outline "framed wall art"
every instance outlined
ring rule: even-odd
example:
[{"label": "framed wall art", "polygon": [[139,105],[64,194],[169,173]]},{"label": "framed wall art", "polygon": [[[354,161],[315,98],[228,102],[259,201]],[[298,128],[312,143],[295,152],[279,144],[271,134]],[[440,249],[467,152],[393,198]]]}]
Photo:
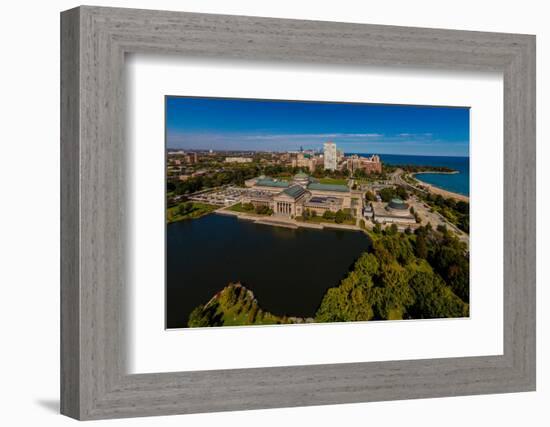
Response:
[{"label": "framed wall art", "polygon": [[527,391],[535,390],[535,36],[526,35],[352,24],[83,6],[61,13],[61,231],[61,412],[81,420]]}]

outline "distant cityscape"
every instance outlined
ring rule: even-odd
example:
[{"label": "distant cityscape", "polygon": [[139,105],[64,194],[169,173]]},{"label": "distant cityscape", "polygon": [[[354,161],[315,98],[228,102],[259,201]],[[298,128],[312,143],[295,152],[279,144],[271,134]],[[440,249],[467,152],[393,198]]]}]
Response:
[{"label": "distant cityscape", "polygon": [[[408,202],[399,197],[399,193],[392,190],[398,185],[416,191],[427,191],[412,175],[398,169],[389,175],[383,173],[383,164],[379,155],[345,155],[335,142],[328,141],[323,144],[323,150],[299,150],[288,152],[231,152],[208,150],[197,151],[167,150],[167,177],[169,182],[188,180],[214,173],[219,173],[246,165],[256,165],[263,168],[276,167],[297,172],[292,175],[287,172],[283,175],[269,176],[262,174],[246,179],[241,186],[230,185],[189,194],[187,200],[230,208],[219,211],[243,217],[251,213],[246,210],[271,212],[279,227],[283,218],[293,221],[286,226],[304,225],[295,220],[310,216],[329,218],[339,212],[344,212],[347,226],[353,228],[372,228],[377,224],[384,227],[395,223],[399,229],[414,229],[429,222],[448,226],[462,234],[456,225],[442,217],[432,216],[418,198],[411,198]],[[185,196],[175,195],[169,201],[169,206],[177,204]],[[382,199],[382,195],[391,193],[394,197]],[[270,222],[265,217],[262,222]]]},{"label": "distant cityscape", "polygon": [[[323,150],[304,150],[301,146],[299,151],[291,152],[257,152],[253,151],[245,152],[217,151],[218,154],[225,154],[224,163],[253,163],[254,157],[269,153],[270,159],[263,158],[265,163],[277,164],[306,169],[313,173],[319,167],[329,171],[342,170],[347,170],[351,172],[362,170],[368,173],[382,173],[382,166],[379,155],[374,154],[369,157],[362,156],[355,154],[345,156],[343,151],[338,149],[336,143],[329,141],[324,143]],[[173,156],[169,160],[170,171],[175,171],[179,169],[179,173],[186,169],[182,166],[197,164],[200,156],[214,156],[214,150],[192,150],[168,149],[168,155]],[[179,175],[179,179],[184,180],[191,176],[184,173]]]}]

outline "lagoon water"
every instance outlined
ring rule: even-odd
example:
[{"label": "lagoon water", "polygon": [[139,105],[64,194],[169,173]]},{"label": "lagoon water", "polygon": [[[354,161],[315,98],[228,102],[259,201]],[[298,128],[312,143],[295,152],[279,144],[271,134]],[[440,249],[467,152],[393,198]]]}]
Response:
[{"label": "lagoon water", "polygon": [[380,157],[383,163],[394,165],[409,165],[432,166],[439,166],[451,168],[458,171],[458,174],[433,174],[427,173],[419,174],[417,178],[425,182],[436,186],[446,190],[469,196],[469,189],[470,183],[469,176],[470,168],[469,157],[424,156],[410,155],[397,155],[381,154]]},{"label": "lagoon water", "polygon": [[168,329],[185,327],[190,312],[197,306],[205,303],[217,292],[230,282],[240,282],[253,291],[262,309],[278,315],[309,317],[314,315],[327,289],[338,285],[360,255],[370,247],[371,242],[364,233],[340,230],[289,229],[258,224],[228,216],[211,214],[198,219],[178,222],[167,225],[166,308]]}]

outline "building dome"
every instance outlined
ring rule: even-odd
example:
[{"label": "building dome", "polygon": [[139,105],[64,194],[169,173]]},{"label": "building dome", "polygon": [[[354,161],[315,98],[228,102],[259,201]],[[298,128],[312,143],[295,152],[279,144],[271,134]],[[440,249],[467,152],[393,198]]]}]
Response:
[{"label": "building dome", "polygon": [[293,179],[294,183],[305,187],[306,186],[309,184],[310,180],[309,176],[306,174],[301,172],[294,175]]},{"label": "building dome", "polygon": [[408,205],[402,200],[399,198],[393,198],[390,202],[388,206],[389,206],[389,208],[397,210],[406,210],[408,209]]}]

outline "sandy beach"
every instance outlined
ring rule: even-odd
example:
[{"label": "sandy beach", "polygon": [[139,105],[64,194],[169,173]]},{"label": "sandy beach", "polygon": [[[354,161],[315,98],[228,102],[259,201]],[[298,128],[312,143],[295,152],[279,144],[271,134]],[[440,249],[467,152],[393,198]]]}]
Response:
[{"label": "sandy beach", "polygon": [[[469,203],[469,197],[461,194],[445,190],[425,182],[421,180],[416,177],[417,174],[414,174],[413,177],[418,183],[424,187],[430,192],[434,194],[438,194],[446,198],[453,198],[460,201],[464,201]],[[449,172],[424,172],[427,173],[445,173],[449,174]],[[456,173],[455,171],[450,173]]]}]

